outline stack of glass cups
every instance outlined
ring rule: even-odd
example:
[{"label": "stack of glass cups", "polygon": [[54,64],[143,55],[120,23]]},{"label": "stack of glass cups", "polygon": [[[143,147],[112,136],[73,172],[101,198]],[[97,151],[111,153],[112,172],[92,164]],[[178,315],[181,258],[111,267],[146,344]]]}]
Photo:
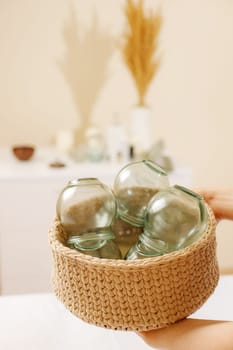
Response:
[{"label": "stack of glass cups", "polygon": [[79,179],[70,181],[60,194],[58,198],[56,207],[58,219],[59,219],[65,231],[68,235],[67,242],[68,246],[88,255],[101,258],[120,259],[121,257],[121,253],[114,240],[115,236],[111,228],[112,222],[116,212],[116,200],[112,191],[105,185],[96,178],[81,178]]},{"label": "stack of glass cups", "polygon": [[148,205],[145,216],[145,224],[144,229],[137,242],[129,251],[126,256],[127,260],[139,259],[143,258],[156,256],[178,250],[185,247],[198,239],[205,230],[206,228],[208,216],[206,207],[202,197],[188,189],[177,185],[175,185],[159,192],[153,196]]},{"label": "stack of glass cups", "polygon": [[166,188],[169,184],[167,173],[153,162],[148,160],[141,160],[143,161],[132,162],[122,168],[115,178],[114,185],[114,190],[117,200],[117,216],[114,221],[114,229],[116,236],[116,241],[120,247],[123,255],[124,256],[132,246],[136,243],[144,225],[144,218],[147,205],[152,196],[160,190]]}]

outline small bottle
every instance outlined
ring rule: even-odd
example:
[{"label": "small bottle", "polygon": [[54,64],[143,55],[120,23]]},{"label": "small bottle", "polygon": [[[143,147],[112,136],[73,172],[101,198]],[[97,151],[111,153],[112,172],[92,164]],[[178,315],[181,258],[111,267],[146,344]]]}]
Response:
[{"label": "small bottle", "polygon": [[72,248],[76,249],[82,253],[97,257],[104,258],[121,259],[121,253],[114,240],[115,236],[111,228],[112,222],[116,212],[116,201],[113,192],[96,178],[81,178],[79,179],[70,181],[60,194],[57,201],[57,215],[65,231],[68,235],[67,241],[67,245]]},{"label": "small bottle", "polygon": [[93,162],[99,162],[103,160],[105,156],[105,149],[104,138],[101,132],[101,130],[96,127],[92,126],[94,127],[89,127],[86,131],[85,136],[86,142],[85,147],[86,145],[86,157],[88,161]]},{"label": "small bottle", "polygon": [[150,200],[159,190],[167,188],[169,185],[168,175],[165,171],[153,162],[149,160],[143,160],[141,161],[131,162],[120,170],[114,181],[114,190],[117,200],[117,217],[135,227],[142,227],[144,224],[144,218],[147,205]]},{"label": "small bottle", "polygon": [[143,232],[139,237],[138,242],[131,248],[126,256],[127,260],[137,259],[161,255],[167,253],[183,248],[197,240],[204,232],[207,224],[208,216],[205,204],[202,197],[187,188],[176,185],[160,192],[158,192],[149,202],[145,217],[145,224]]},{"label": "small bottle", "polygon": [[117,114],[115,112],[112,119],[108,125],[106,126],[105,139],[106,148],[109,161],[113,163],[120,162],[124,162],[128,161],[129,157],[128,156],[128,143],[126,131],[124,124],[120,121]]}]

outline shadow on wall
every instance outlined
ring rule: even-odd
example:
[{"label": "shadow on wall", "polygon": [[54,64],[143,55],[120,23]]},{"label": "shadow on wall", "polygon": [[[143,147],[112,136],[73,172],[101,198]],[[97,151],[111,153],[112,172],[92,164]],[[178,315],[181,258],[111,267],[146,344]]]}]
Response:
[{"label": "shadow on wall", "polygon": [[82,143],[84,138],[85,131],[89,125],[92,112],[98,96],[106,81],[108,76],[107,72],[108,64],[114,49],[114,38],[107,32],[100,28],[96,12],[93,13],[91,25],[81,38],[78,28],[78,22],[74,8],[71,4],[70,12],[70,16],[69,20],[65,22],[63,30],[63,35],[66,47],[64,57],[62,60],[57,63],[68,85],[74,101],[77,112],[80,116],[81,125],[77,131],[77,137],[78,143]]}]

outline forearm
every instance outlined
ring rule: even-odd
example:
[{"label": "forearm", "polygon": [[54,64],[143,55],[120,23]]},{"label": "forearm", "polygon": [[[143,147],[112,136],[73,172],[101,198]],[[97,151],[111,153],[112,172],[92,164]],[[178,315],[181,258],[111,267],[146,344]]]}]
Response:
[{"label": "forearm", "polygon": [[154,348],[164,350],[221,350],[233,350],[233,322],[201,320],[197,319],[185,319],[171,326],[162,329],[145,332],[140,332],[139,334],[144,340],[148,344]]}]

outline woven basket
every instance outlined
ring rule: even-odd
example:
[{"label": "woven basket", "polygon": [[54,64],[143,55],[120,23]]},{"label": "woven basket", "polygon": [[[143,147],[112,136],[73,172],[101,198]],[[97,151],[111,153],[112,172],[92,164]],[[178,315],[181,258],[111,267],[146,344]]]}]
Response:
[{"label": "woven basket", "polygon": [[208,226],[203,236],[193,244],[179,251],[157,257],[130,261],[95,258],[78,252],[65,246],[66,234],[57,219],[49,231],[50,243],[53,255],[53,287],[56,295],[71,312],[86,322],[99,326],[119,330],[147,330],[164,327],[188,316],[197,310],[207,299],[214,290],[218,282],[219,272],[216,256],[216,240],[215,233],[216,223],[212,211],[208,208],[209,215]]}]

